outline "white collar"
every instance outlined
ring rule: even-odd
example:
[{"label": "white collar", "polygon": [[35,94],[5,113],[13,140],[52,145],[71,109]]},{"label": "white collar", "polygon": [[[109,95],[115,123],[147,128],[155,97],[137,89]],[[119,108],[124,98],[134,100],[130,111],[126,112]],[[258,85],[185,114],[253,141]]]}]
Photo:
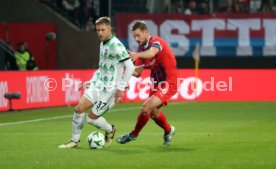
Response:
[{"label": "white collar", "polygon": [[147,41],[146,45],[143,45],[144,48],[148,48],[150,40],[150,35]]}]

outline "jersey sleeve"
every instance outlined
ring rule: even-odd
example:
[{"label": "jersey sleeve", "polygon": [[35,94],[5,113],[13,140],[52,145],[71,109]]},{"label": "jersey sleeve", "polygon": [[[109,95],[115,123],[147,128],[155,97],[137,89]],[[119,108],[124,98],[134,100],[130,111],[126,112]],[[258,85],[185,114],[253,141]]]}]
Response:
[{"label": "jersey sleeve", "polygon": [[158,48],[160,52],[161,50],[162,52],[162,46],[160,42],[161,41],[156,40],[155,42],[154,40],[151,46],[152,47]]},{"label": "jersey sleeve", "polygon": [[119,62],[122,62],[130,58],[129,57],[129,56],[126,49],[122,43],[116,42],[112,44],[111,45],[111,51],[110,51],[112,56],[116,58]]}]

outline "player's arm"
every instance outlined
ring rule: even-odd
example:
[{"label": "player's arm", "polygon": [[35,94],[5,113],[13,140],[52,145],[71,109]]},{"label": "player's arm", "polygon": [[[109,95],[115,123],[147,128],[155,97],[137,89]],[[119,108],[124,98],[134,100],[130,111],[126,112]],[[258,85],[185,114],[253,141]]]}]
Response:
[{"label": "player's arm", "polygon": [[151,48],[145,51],[141,52],[130,52],[130,58],[133,60],[135,60],[139,58],[145,59],[149,59],[154,57],[159,51],[160,50],[156,47],[151,47]]},{"label": "player's arm", "polygon": [[140,77],[144,68],[143,69],[144,65],[140,66],[136,66],[134,71],[132,75],[136,77]]},{"label": "player's arm", "polygon": [[121,78],[120,82],[117,87],[117,90],[115,94],[115,103],[121,102],[120,101],[122,98],[125,90],[128,86],[128,82],[130,79],[135,69],[135,67],[133,63],[130,59],[131,58],[127,58],[121,61],[124,65],[125,69],[125,71],[122,78]]},{"label": "player's arm", "polygon": [[120,81],[120,84],[119,84],[117,89],[123,91],[124,91],[128,84],[128,82],[130,79],[135,69],[135,67],[132,61],[128,58],[126,59],[125,59],[122,61],[121,61],[124,65],[125,69],[124,73]]},{"label": "player's arm", "polygon": [[137,53],[139,58],[146,59],[153,58],[159,51],[159,49],[155,47],[151,47],[151,48],[143,52],[141,52]]}]

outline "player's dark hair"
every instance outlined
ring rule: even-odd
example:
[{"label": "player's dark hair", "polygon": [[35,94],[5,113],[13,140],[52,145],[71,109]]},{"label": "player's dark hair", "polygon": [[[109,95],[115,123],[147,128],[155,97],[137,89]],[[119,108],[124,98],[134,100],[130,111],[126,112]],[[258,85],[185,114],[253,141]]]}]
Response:
[{"label": "player's dark hair", "polygon": [[148,30],[148,28],[145,22],[140,20],[141,21],[136,21],[133,26],[132,29],[132,31],[136,31],[134,30],[139,29],[142,31]]},{"label": "player's dark hair", "polygon": [[95,25],[104,24],[111,25],[111,21],[109,17],[100,17],[100,18],[96,20]]}]

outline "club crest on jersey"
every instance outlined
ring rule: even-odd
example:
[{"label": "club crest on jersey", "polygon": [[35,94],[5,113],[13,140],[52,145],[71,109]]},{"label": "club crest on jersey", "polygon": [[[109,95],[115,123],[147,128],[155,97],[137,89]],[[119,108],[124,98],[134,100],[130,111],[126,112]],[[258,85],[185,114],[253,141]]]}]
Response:
[{"label": "club crest on jersey", "polygon": [[105,49],[104,54],[105,55],[109,54],[108,53],[108,49]]},{"label": "club crest on jersey", "polygon": [[151,66],[155,63],[155,58],[148,64]]}]

